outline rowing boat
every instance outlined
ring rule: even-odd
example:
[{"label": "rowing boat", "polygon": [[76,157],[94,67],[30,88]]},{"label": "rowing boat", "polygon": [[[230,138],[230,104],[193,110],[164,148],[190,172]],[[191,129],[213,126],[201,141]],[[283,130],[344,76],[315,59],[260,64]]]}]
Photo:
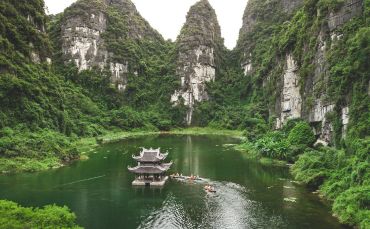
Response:
[{"label": "rowing boat", "polygon": [[170,177],[173,179],[182,180],[197,181],[207,181],[203,178],[201,178],[199,177],[193,178],[189,176],[181,176],[171,175]]},{"label": "rowing boat", "polygon": [[208,188],[206,187],[204,188],[206,192],[212,193],[216,193],[216,190],[213,188]]}]

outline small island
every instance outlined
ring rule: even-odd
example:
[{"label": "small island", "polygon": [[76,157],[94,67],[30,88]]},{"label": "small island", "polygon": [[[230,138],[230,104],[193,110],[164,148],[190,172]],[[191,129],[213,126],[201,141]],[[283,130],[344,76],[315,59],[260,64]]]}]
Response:
[{"label": "small island", "polygon": [[129,171],[135,174],[135,179],[132,183],[132,185],[137,186],[164,186],[169,177],[164,174],[168,171],[172,164],[172,162],[168,163],[163,163],[163,162],[169,154],[167,153],[164,154],[160,153],[160,148],[156,149],[151,149],[153,148],[147,149],[143,148],[139,156],[132,155],[132,158],[136,160],[139,164],[135,167],[128,167]]}]

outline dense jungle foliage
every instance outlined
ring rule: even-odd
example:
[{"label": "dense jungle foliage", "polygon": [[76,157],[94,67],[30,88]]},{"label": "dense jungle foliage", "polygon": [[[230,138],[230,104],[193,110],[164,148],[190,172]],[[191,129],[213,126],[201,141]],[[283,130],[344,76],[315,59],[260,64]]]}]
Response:
[{"label": "dense jungle foliage", "polygon": [[[306,184],[313,190],[319,190],[320,194],[333,202],[333,213],[344,223],[365,228],[370,228],[370,175],[370,140],[369,136],[370,128],[369,108],[370,100],[368,93],[370,42],[370,13],[370,1],[365,0],[363,16],[352,19],[336,30],[336,34],[344,34],[339,40],[331,41],[331,37],[326,37],[327,46],[328,74],[329,79],[325,87],[304,98],[307,105],[317,95],[326,94],[328,99],[339,108],[327,114],[327,118],[333,123],[334,133],[334,148],[313,145],[315,138],[314,134],[307,123],[298,120],[289,122],[281,131],[268,131],[264,129],[256,135],[249,136],[249,129],[247,131],[248,140],[238,147],[257,157],[264,157],[287,161],[294,164],[291,170],[296,179]],[[257,94],[262,96],[252,96],[254,103],[263,102],[273,107],[276,100],[277,87],[283,68],[279,64],[287,53],[292,52],[298,63],[301,88],[304,88],[308,78],[314,70],[314,59],[319,42],[318,37],[327,19],[325,15],[343,5],[343,1],[306,0],[303,8],[297,11],[289,22],[281,23],[268,19],[256,25],[255,32],[248,37],[242,38],[239,42],[252,45],[255,71],[250,75],[252,82],[251,94]],[[350,124],[345,138],[343,138],[340,107],[350,103]],[[263,84],[268,78],[266,90],[261,90]]]},{"label": "dense jungle foliage", "polygon": [[[74,143],[81,137],[95,137],[107,132],[138,129],[155,131],[164,130],[183,125],[183,112],[181,107],[172,107],[169,98],[177,81],[173,74],[173,65],[169,64],[173,47],[173,43],[162,40],[157,43],[145,40],[133,42],[123,42],[115,44],[115,50],[129,49],[137,55],[137,67],[140,77],[130,75],[127,89],[124,94],[118,92],[110,82],[111,72],[94,69],[78,72],[77,68],[72,64],[65,66],[61,59],[60,46],[60,22],[62,15],[54,16],[48,19],[43,10],[44,5],[43,1],[25,1],[23,5],[10,0],[1,2],[0,15],[1,43],[0,64],[1,68],[0,89],[0,170],[4,172],[23,171],[35,171],[50,167],[57,167],[62,163],[78,158],[79,154]],[[115,30],[124,24],[121,19],[111,24],[111,30]],[[53,57],[52,65],[47,63],[47,57]],[[114,17],[115,12],[110,9],[109,13]],[[110,45],[109,37],[115,34],[106,34]]]},{"label": "dense jungle foliage", "polygon": [[20,206],[14,202],[8,201],[0,200],[0,228],[9,229],[34,228],[81,228],[75,223],[76,217],[74,213],[71,213],[68,207],[60,207],[53,205],[44,206],[43,208],[28,208]]},{"label": "dense jungle foliage", "polygon": [[[232,51],[224,50],[225,56],[219,61],[224,64],[217,69],[217,80],[206,85],[211,100],[197,105],[194,114],[195,126],[244,131],[247,140],[238,147],[259,158],[264,157],[293,163],[291,170],[296,179],[306,184],[333,202],[333,211],[341,222],[366,228],[370,228],[370,140],[369,135],[370,125],[368,85],[369,78],[370,34],[370,0],[364,0],[364,13],[345,24],[335,32],[344,36],[334,42],[326,36],[329,80],[326,87],[321,87],[311,95],[305,92],[304,103],[309,104],[318,96],[324,94],[338,108],[326,116],[334,127],[334,142],[332,147],[315,146],[316,137],[309,124],[302,120],[291,120],[280,130],[274,130],[275,116],[270,114],[278,95],[279,80],[283,72],[283,60],[288,52],[293,54],[299,66],[300,83],[303,89],[314,69],[315,54],[319,43],[318,36],[327,19],[324,15],[342,5],[344,1],[306,0],[304,5],[290,17],[279,11],[275,14],[261,1],[252,6],[263,15],[268,15],[255,25],[254,32],[241,37],[237,48]],[[5,0],[0,2],[0,172],[5,173],[20,171],[37,171],[55,167],[81,157],[76,143],[80,138],[97,137],[107,133],[122,131],[166,131],[178,127],[184,127],[185,106],[172,107],[170,96],[180,83],[175,71],[176,44],[158,37],[154,41],[149,38],[133,39],[127,36],[121,39],[120,33],[127,33],[131,29],[125,25],[125,19],[113,8],[106,9],[110,23],[104,36],[116,60],[129,60],[133,69],[128,77],[128,84],[124,93],[118,92],[110,82],[111,72],[94,69],[79,72],[73,64],[66,65],[61,57],[60,40],[60,25],[63,14],[47,17],[44,12],[44,2],[40,0]],[[0,219],[7,217],[19,228],[56,224],[62,227],[75,227],[75,217],[67,208],[47,207],[40,209],[27,209],[10,202],[1,201],[0,208]],[[254,72],[245,77],[240,65],[242,50],[247,47],[252,52]],[[347,136],[343,138],[340,106],[350,105],[350,120]],[[138,19],[137,23],[145,30],[147,23]],[[46,213],[53,219],[45,221],[41,219]],[[58,222],[55,217],[62,217],[66,221]],[[80,13],[69,10],[66,14]],[[48,63],[48,58],[52,58],[52,64]],[[18,215],[25,221],[19,221]]]}]

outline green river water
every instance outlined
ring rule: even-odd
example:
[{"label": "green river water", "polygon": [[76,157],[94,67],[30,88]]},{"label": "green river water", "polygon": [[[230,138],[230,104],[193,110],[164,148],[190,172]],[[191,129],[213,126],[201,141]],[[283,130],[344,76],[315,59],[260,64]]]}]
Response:
[{"label": "green river water", "polygon": [[[189,136],[159,135],[126,140],[101,146],[89,154],[90,160],[77,162],[67,167],[38,173],[0,176],[0,198],[15,201],[25,206],[41,206],[54,203],[70,207],[77,215],[79,224],[87,228],[279,228],[310,228],[319,229],[344,228],[330,213],[330,208],[314,194],[292,181],[288,168],[265,166],[246,158],[240,153],[224,144],[234,144],[239,141],[230,137],[212,136]],[[168,150],[169,154],[167,161],[172,160],[174,163],[170,172],[178,172],[186,175],[195,174],[208,179],[217,189],[217,194],[207,194],[203,188],[203,184],[198,184],[171,180],[162,188],[136,188],[131,185],[134,176],[127,171],[127,167],[136,165],[130,155],[139,153],[141,147],[161,147],[162,153]]]}]

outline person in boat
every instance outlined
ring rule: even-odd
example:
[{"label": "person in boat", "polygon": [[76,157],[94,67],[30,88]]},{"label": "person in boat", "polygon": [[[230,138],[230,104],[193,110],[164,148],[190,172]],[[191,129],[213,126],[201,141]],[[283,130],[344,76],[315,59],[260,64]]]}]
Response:
[{"label": "person in boat", "polygon": [[211,192],[215,192],[215,188],[214,187],[210,185],[206,185],[205,188],[206,191]]}]

